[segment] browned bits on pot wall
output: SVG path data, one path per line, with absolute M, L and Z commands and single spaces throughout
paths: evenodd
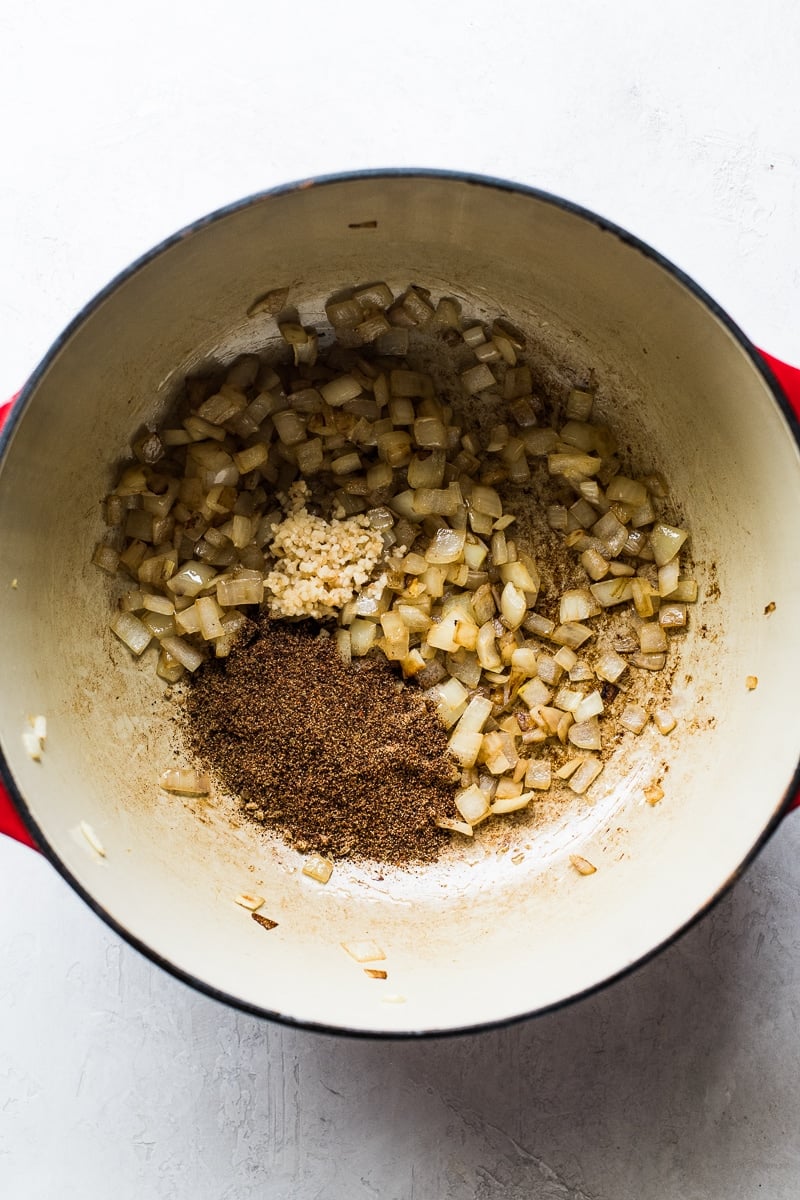
M 309 621 L 299 624 L 271 623 L 264 617 L 250 639 L 239 644 L 227 659 L 206 662 L 193 678 L 186 695 L 186 730 L 190 747 L 230 792 L 242 798 L 246 811 L 288 839 L 299 851 L 400 864 L 432 861 L 449 840 L 435 825 L 436 819 L 454 816 L 453 794 L 457 773 L 447 751 L 447 737 L 430 705 L 413 688 L 402 688 L 386 660 L 366 659 L 355 665 L 344 665 L 333 640 Z

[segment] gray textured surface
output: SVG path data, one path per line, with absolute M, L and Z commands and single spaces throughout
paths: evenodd
M 650 240 L 699 279 L 762 346 L 800 364 L 800 158 L 795 76 L 800 10 L 784 1 L 725 6 L 677 3 L 657 7 L 621 0 L 563 5 L 477 4 L 347 5 L 348 19 L 331 26 L 330 7 L 313 0 L 301 11 L 258 4 L 140 4 L 124 18 L 89 0 L 74 11 L 36 2 L 0 12 L 4 57 L 2 155 L 9 176 L 0 192 L 0 386 L 10 395 L 76 308 L 128 260 L 188 219 L 256 188 L 320 171 L 392 163 L 461 167 L 524 179 L 596 208 Z M 137 1200 L 147 1197 L 211 1200 L 490 1200 L 795 1200 L 800 1185 L 800 818 L 788 819 L 745 878 L 706 921 L 638 974 L 565 1012 L 489 1035 L 425 1044 L 353 1042 L 268 1026 L 196 996 L 121 944 L 34 854 L 0 840 L 0 1192 L 14 1200 Z
M 106 930 L 43 864 L 21 849 L 3 847 L 0 1003 L 0 1177 L 13 1182 L 11 1197 L 74 1197 L 203 1197 L 226 1200 L 333 1197 L 349 1200 L 506 1197 L 510 1200 L 680 1200 L 752 1200 L 757 1195 L 783 1200 L 796 1197 L 800 1178 L 797 1079 L 800 1062 L 800 925 L 797 918 L 800 820 L 782 829 L 744 879 L 705 921 L 636 975 L 565 1011 L 495 1033 L 421 1044 L 345 1040 L 280 1028 L 227 1010 L 163 976 Z

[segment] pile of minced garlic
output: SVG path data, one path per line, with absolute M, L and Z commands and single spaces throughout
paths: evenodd
M 310 491 L 303 480 L 290 486 L 287 506 L 288 514 L 275 529 L 270 549 L 277 562 L 265 579 L 270 614 L 277 617 L 312 617 L 318 619 L 334 616 L 367 582 L 384 550 L 381 534 L 371 527 L 365 515 L 327 521 L 308 512 L 306 505 Z

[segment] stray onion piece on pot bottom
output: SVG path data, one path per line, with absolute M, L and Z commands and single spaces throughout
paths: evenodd
M 489 322 L 463 317 L 458 301 L 411 285 L 399 296 L 382 283 L 341 291 L 325 308 L 332 332 L 277 319 L 285 350 L 274 362 L 247 354 L 216 376 L 190 377 L 173 420 L 141 435 L 104 506 L 110 537 L 95 549 L 93 561 L 104 572 L 129 578 L 110 628 L 136 657 L 156 642 L 158 676 L 175 684 L 210 656 L 227 656 L 257 605 L 274 617 L 331 619 L 343 660 L 381 653 L 429 697 L 449 735 L 449 751 L 463 772 L 454 800 L 460 819 L 441 821 L 441 827 L 467 836 L 488 817 L 522 810 L 557 777 L 582 796 L 602 772 L 608 703 L 635 670 L 658 673 L 666 668 L 670 638 L 684 627 L 699 589 L 680 567 L 688 532 L 669 522 L 667 483 L 660 474 L 626 475 L 611 428 L 593 419 L 594 391 L 588 384 L 570 389 L 547 424 L 522 333 L 501 317 Z M 582 566 L 585 582 L 562 589 L 554 619 L 537 611 L 541 581 L 536 548 L 517 532 L 521 514 L 506 507 L 507 492 L 527 488 L 546 463 L 547 495 L 533 490 L 526 503 L 544 505 L 547 526 L 560 536 L 564 561 Z M 200 792 L 208 785 L 191 772 L 171 771 L 163 785 L 178 793 Z M 618 717 L 619 729 L 640 734 L 650 714 L 631 702 Z M 676 720 L 662 703 L 653 714 L 660 732 L 670 733 Z M 631 614 L 629 631 L 615 637 L 609 617 L 624 610 Z M 551 763 L 551 748 L 564 748 Z

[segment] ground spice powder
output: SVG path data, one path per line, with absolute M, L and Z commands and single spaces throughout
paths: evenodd
M 185 695 L 185 726 L 190 749 L 230 792 L 240 797 L 246 811 L 302 851 L 318 852 L 333 858 L 369 859 L 392 864 L 428 863 L 440 853 L 450 836 L 435 826 L 436 819 L 457 817 L 453 799 L 458 773 L 446 749 L 446 735 L 432 707 L 414 687 L 402 687 L 389 664 L 380 658 L 343 663 L 333 639 L 311 622 L 294 624 L 262 618 L 226 659 L 209 661 L 195 673 Z

